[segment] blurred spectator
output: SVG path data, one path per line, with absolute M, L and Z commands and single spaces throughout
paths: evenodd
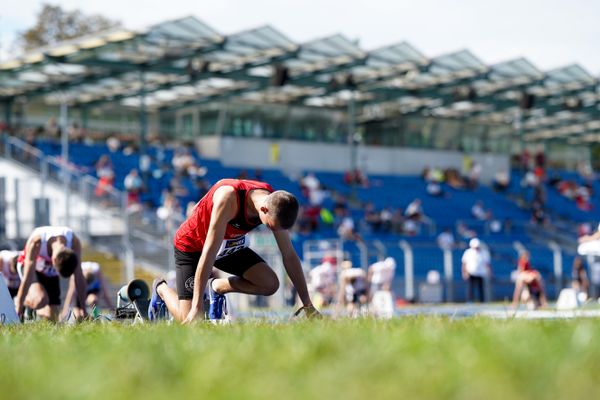
M 534 188 L 533 201 L 534 203 L 538 203 L 540 206 L 544 206 L 546 203 L 546 192 L 543 184 L 536 184 Z
M 320 187 L 320 182 L 316 176 L 312 172 L 308 172 L 305 176 L 301 178 L 300 183 L 301 190 L 304 196 L 308 198 L 310 197 L 310 192 L 314 191 Z
M 532 210 L 531 222 L 536 225 L 539 225 L 544 226 L 549 224 L 549 220 L 545 212 L 543 207 L 538 203 L 534 203 Z
M 450 228 L 446 228 L 439 234 L 436 240 L 438 246 L 443 250 L 452 250 L 455 246 L 455 239 L 453 234 Z
M 538 183 L 540 183 L 545 182 L 546 178 L 546 174 L 544 168 L 541 166 L 535 166 L 533 172 L 533 173 L 536 178 Z
M 534 159 L 535 157 L 535 166 L 544 169 L 546 164 L 546 159 L 545 154 L 543 148 L 540 148 L 536 153 Z
M 446 183 L 451 187 L 454 189 L 463 189 L 465 185 L 465 184 L 462 178 L 457 170 L 452 168 L 450 168 L 446 170 Z
M 357 168 L 357 169 L 344 172 L 343 181 L 348 185 L 353 185 L 355 184 L 367 188 L 369 185 L 369 181 L 367 176 L 361 170 Z
M 482 170 L 481 164 L 474 162 L 471 168 L 468 173 L 467 177 L 467 187 L 472 190 L 476 189 L 479 185 L 479 182 Z
M 49 137 L 55 138 L 59 136 L 59 128 L 55 117 L 53 116 L 51 117 L 50 117 L 46 123 L 45 130 L 45 131 Z
M 492 216 L 492 215 L 491 211 L 485 209 L 483 201 L 479 200 L 474 203 L 471 209 L 471 213 L 477 220 L 481 221 L 485 221 L 489 220 Z
M 427 183 L 426 190 L 429 195 L 435 197 L 444 197 L 445 193 L 442 187 L 439 183 L 434 181 L 431 181 Z
M 477 289 L 479 295 L 477 299 L 481 302 L 484 302 L 484 280 L 486 277 L 491 275 L 491 270 L 489 254 L 481 248 L 481 243 L 479 239 L 474 238 L 469 241 L 469 248 L 464 251 L 462 258 L 462 277 L 467 283 L 468 288 L 467 293 L 467 301 L 472 302 L 475 298 L 475 289 Z
M 458 222 L 457 225 L 456 231 L 459 236 L 464 240 L 469 240 L 476 237 L 476 232 L 468 227 L 465 223 L 461 222 Z
M 589 283 L 585 266 L 583 259 L 579 256 L 575 256 L 572 267 L 572 280 L 571 284 L 572 288 L 579 292 L 584 293 L 587 299 L 589 292 Z
M 314 293 L 312 297 L 314 300 L 317 307 L 331 304 L 335 298 L 337 291 L 337 269 L 335 263 L 328 261 L 323 261 L 323 262 L 310 270 L 308 275 L 309 279 L 308 286 L 310 291 Z
M 169 182 L 169 191 L 173 194 L 178 198 L 184 198 L 188 196 L 189 192 L 186 186 L 185 186 L 181 176 L 176 174 L 177 175 L 173 176 Z
M 393 222 L 393 214 L 391 210 L 387 207 L 381 210 L 380 214 L 381 228 L 384 233 L 388 233 L 392 230 Z
M 176 227 L 183 221 L 183 217 L 181 207 L 177 198 L 174 194 L 165 189 L 162 194 L 162 200 L 161 205 L 156 212 L 158 217 L 163 223 L 162 227 L 167 233 L 172 231 Z
M 442 169 L 436 167 L 429 169 L 428 169 L 425 176 L 425 180 L 428 182 L 442 183 L 445 179 L 445 175 L 443 170 Z
M 143 188 L 143 182 L 137 170 L 138 169 L 132 169 L 126 176 L 124 180 L 124 186 L 127 192 L 127 200 L 128 208 L 132 207 L 137 209 L 141 203 L 140 198 L 140 194 Z
M 342 239 L 347 240 L 358 240 L 360 239 L 359 235 L 355 231 L 355 225 L 354 221 L 351 216 L 346 215 L 342 220 L 337 230 L 338 234 Z
M 402 228 L 402 233 L 408 236 L 414 236 L 418 234 L 419 234 L 420 230 L 419 224 L 414 219 L 408 218 L 403 221 Z
M 109 156 L 105 154 L 105 155 L 100 156 L 100 158 L 96 161 L 95 165 L 96 175 L 99 178 L 110 175 L 111 177 L 114 176 L 114 170 L 112 162 Z
M 110 193 L 112 192 L 114 181 L 114 173 L 112 163 L 110 159 L 107 155 L 103 155 L 96 163 L 96 174 L 99 179 L 95 189 L 95 195 L 105 204 L 103 205 L 108 205 Z
M 190 171 L 188 170 L 196 168 L 196 162 L 194 158 L 191 154 L 190 150 L 184 147 L 180 147 L 176 149 L 172 159 L 172 165 L 176 173 L 187 175 Z
M 108 150 L 112 153 L 116 153 L 120 148 L 121 147 L 121 143 L 119 139 L 115 136 L 109 136 L 106 141 L 106 143 Z
M 524 289 L 527 289 L 526 301 L 532 300 L 533 302 L 534 308 L 540 307 L 547 307 L 547 301 L 542 277 L 539 271 L 532 268 L 530 261 L 530 256 L 528 251 L 522 251 L 519 257 L 518 264 L 518 270 L 513 297 L 512 307 L 516 309 L 522 298 L 522 293 Z
M 507 190 L 510 184 L 510 176 L 506 170 L 502 169 L 497 171 L 494 175 L 493 186 L 494 190 L 501 192 L 503 192 Z
M 538 185 L 540 183 L 538 179 L 533 172 L 534 171 L 527 171 L 523 177 L 521 181 L 521 186 L 524 187 L 534 187 Z
M 391 227 L 392 233 L 397 234 L 402 234 L 403 232 L 404 220 L 404 214 L 402 209 L 398 208 L 393 213 L 391 223 Z
M 360 268 L 353 268 L 351 261 L 342 261 L 342 270 L 340 274 L 339 303 L 340 305 L 345 307 L 347 312 L 354 317 L 358 316 L 367 304 L 369 296 L 369 290 L 367 276 L 366 272 Z
M 406 208 L 404 213 L 406 217 L 412 219 L 420 221 L 424 216 L 421 199 L 417 198 L 410 202 Z
M 368 281 L 370 285 L 370 293 L 372 294 L 379 290 L 388 291 L 392 291 L 392 286 L 395 274 L 396 266 L 396 261 L 392 257 L 388 257 L 383 260 L 370 265 L 368 269 Z
M 364 210 L 364 220 L 369 227 L 371 232 L 379 232 L 381 228 L 382 223 L 381 218 L 381 213 L 376 210 L 374 205 L 371 201 L 365 204 Z
M 529 149 L 524 149 L 524 150 L 521 156 L 521 169 L 524 170 L 528 170 L 530 166 L 530 154 L 528 150 Z

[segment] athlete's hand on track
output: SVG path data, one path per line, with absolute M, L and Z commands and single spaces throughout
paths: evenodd
M 303 311 L 306 317 L 313 319 L 311 318 L 321 319 L 322 317 L 321 313 L 311 304 L 310 305 L 304 306 L 297 310 L 294 316 L 297 316 Z
M 195 307 L 192 307 L 189 312 L 187 316 L 182 322 L 183 325 L 189 324 L 203 317 L 203 311 Z
M 76 307 L 74 308 L 73 309 L 73 314 L 76 320 L 77 321 L 81 321 L 85 320 L 88 316 L 88 315 L 85 309 Z
M 15 309 L 18 317 L 22 322 L 23 318 L 24 310 L 24 306 L 18 298 L 19 297 L 15 297 L 14 301 L 15 303 Z

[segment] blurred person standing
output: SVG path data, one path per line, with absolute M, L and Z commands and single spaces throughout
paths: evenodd
M 475 297 L 475 291 L 477 288 L 478 294 L 478 299 L 481 303 L 485 301 L 484 288 L 484 279 L 492 274 L 491 273 L 489 254 L 481 248 L 481 240 L 474 238 L 469 241 L 469 248 L 464 251 L 462 258 L 462 277 L 468 283 L 467 297 L 467 301 L 472 302 Z
M 572 269 L 572 279 L 571 284 L 572 288 L 581 293 L 585 293 L 587 299 L 589 292 L 589 282 L 584 262 L 582 257 L 578 256 L 574 258 Z

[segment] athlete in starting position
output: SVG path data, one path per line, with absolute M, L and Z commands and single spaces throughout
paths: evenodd
M 27 240 L 24 250 L 19 257 L 18 270 L 21 277 L 21 283 L 14 300 L 17 313 L 21 318 L 23 314 L 25 305 L 36 312 L 38 317 L 53 320 L 57 319 L 61 301 L 59 276 L 70 278 L 69 285 L 76 289 L 79 305 L 73 310 L 76 318 L 80 319 L 86 316 L 85 304 L 86 294 L 86 283 L 80 266 L 81 254 L 81 242 L 69 227 L 61 227 L 43 226 L 35 229 Z
M 154 281 L 148 316 L 153 320 L 159 316 L 164 304 L 176 320 L 187 323 L 204 317 L 203 295 L 206 285 L 210 302 L 209 319 L 221 319 L 225 293 L 236 292 L 257 295 L 273 295 L 280 285 L 277 276 L 261 257 L 248 247 L 247 233 L 261 224 L 265 224 L 273 233 L 282 257 L 286 271 L 297 291 L 307 316 L 320 315 L 311 302 L 300 261 L 293 247 L 287 230 L 295 223 L 299 207 L 296 198 L 286 191 L 275 191 L 266 183 L 248 180 L 224 179 L 216 183 L 195 207 L 190 217 L 180 226 L 174 237 L 177 292 L 172 289 L 162 279 Z M 213 267 L 233 275 L 227 278 L 209 279 Z

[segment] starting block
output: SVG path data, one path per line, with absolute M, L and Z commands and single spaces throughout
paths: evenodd
M 142 279 L 135 279 L 125 285 L 121 288 L 117 294 L 117 305 L 115 313 L 115 318 L 120 319 L 132 319 L 136 321 L 143 322 L 148 320 L 149 292 L 148 286 Z
M 8 288 L 4 280 L 0 276 L 0 325 L 16 323 L 21 323 L 16 313 L 15 306 L 14 302 L 10 295 Z
M 556 306 L 557 310 L 572 310 L 577 308 L 581 305 L 579 300 L 577 291 L 572 288 L 565 288 L 560 291 L 559 296 L 557 300 Z

